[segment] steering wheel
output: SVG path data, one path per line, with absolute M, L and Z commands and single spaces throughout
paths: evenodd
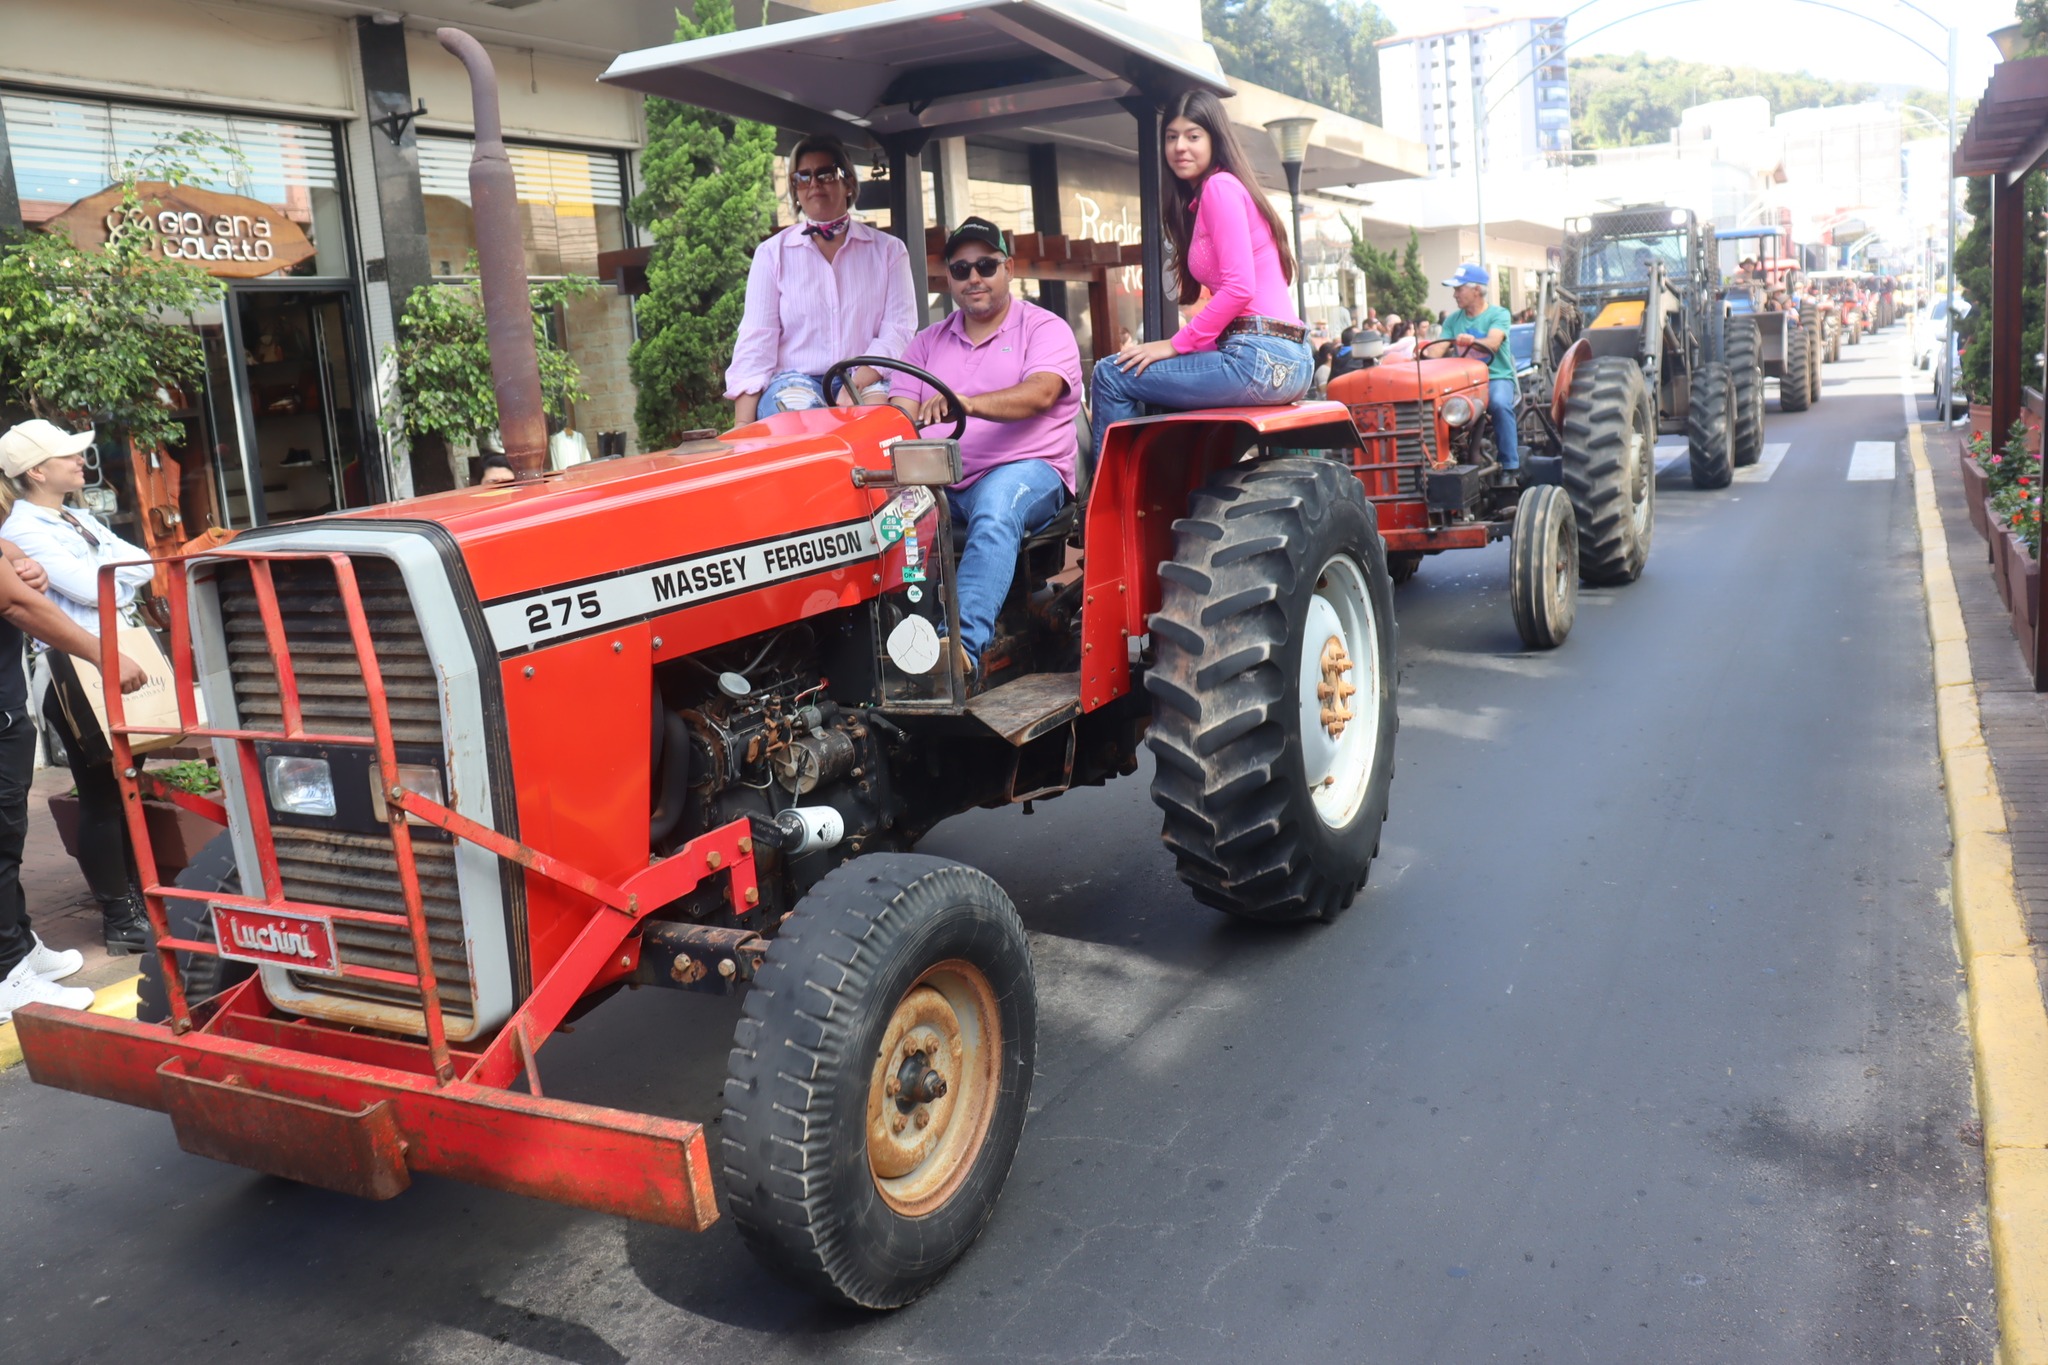
M 836 362 L 822 378 L 827 394 L 832 392 L 833 380 L 838 379 L 849 381 L 852 370 L 863 367 L 879 370 L 893 370 L 915 378 L 947 401 L 946 417 L 952 419 L 953 427 L 948 439 L 958 440 L 964 432 L 967 416 L 958 395 L 947 385 L 925 370 L 896 359 L 876 356 L 861 356 Z
M 1461 353 L 1467 354 L 1477 352 L 1482 361 L 1490 363 L 1496 353 L 1483 342 L 1471 337 L 1443 337 L 1423 344 L 1416 353 L 1418 359 L 1446 358 L 1457 352 L 1460 340 L 1465 343 Z M 1443 348 L 1433 352 L 1431 348 Z

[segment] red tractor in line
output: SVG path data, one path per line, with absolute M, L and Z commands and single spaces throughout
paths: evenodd
M 181 734 L 215 745 L 227 834 L 173 885 L 161 884 L 130 773 L 131 828 L 154 937 L 136 1021 L 30 1006 L 15 1016 L 34 1080 L 166 1113 L 185 1150 L 327 1188 L 387 1199 L 426 1173 L 693 1230 L 726 1212 L 765 1264 L 828 1300 L 878 1309 L 907 1303 L 938 1280 L 989 1219 L 1024 1125 L 1034 1070 L 1036 1008 L 1031 957 L 1015 906 L 985 873 L 910 850 L 935 824 L 969 808 L 1027 803 L 1134 773 L 1147 745 L 1166 846 L 1194 898 L 1243 919 L 1289 925 L 1337 916 L 1365 885 L 1387 809 L 1397 719 L 1392 589 L 1378 520 L 1352 463 L 1362 441 L 1343 403 L 1182 413 L 1112 427 L 1079 503 L 1026 544 L 985 689 L 972 694 L 943 638 L 958 626 L 945 487 L 960 477 L 958 440 L 926 440 L 890 406 L 789 412 L 676 449 L 542 475 L 545 446 L 516 201 L 488 56 L 467 34 L 441 30 L 476 87 L 478 145 L 471 175 L 501 425 L 518 480 L 260 530 L 167 567 Z M 893 222 L 923 240 L 917 155 L 929 139 L 983 126 L 989 100 L 1025 99 L 1038 121 L 1132 110 L 1142 162 L 1159 164 L 1159 108 L 1181 89 L 1229 90 L 1211 49 L 1067 0 L 986 0 L 947 11 L 946 44 L 928 43 L 932 6 L 888 6 L 800 20 L 619 58 L 606 79 L 737 115 L 878 145 L 889 156 Z M 560 1027 L 631 986 L 745 993 L 718 1126 L 573 1102 L 545 1090 L 538 1052 Z M 1365 448 L 1411 444 L 1376 474 L 1417 491 L 1461 445 L 1433 427 L 1427 456 L 1391 422 Z M 1155 203 L 1146 222 L 1148 332 L 1164 334 L 1166 292 Z M 109 728 L 120 771 L 140 735 L 113 697 Z

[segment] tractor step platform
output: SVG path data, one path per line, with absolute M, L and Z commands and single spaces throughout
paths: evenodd
M 1076 673 L 1049 673 L 1029 675 L 973 697 L 967 702 L 967 712 L 1012 744 L 1020 747 L 1077 718 L 1080 710 L 1080 675 Z

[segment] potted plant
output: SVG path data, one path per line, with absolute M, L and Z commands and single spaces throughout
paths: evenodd
M 392 349 L 402 402 L 386 408 L 384 419 L 390 434 L 409 438 L 423 459 L 445 459 L 447 470 L 416 464 L 415 489 L 423 492 L 467 485 L 453 467 L 453 451 L 480 440 L 499 425 L 480 282 L 431 284 L 416 287 L 407 298 L 401 320 L 400 339 Z M 600 288 L 588 277 L 570 276 L 533 285 L 530 289 L 544 409 L 551 418 L 566 419 L 571 404 L 587 399 L 576 362 L 550 336 L 543 320 L 569 300 Z
M 2037 459 L 2030 472 L 2019 476 L 1992 499 L 1991 508 L 1997 539 L 2001 543 L 2001 592 L 2011 616 L 2014 633 L 2031 658 L 2035 632 L 2039 629 L 2039 554 L 2041 527 L 2040 467 Z
M 149 797 L 142 802 L 159 878 L 166 884 L 176 877 L 223 828 L 219 825 L 166 799 Z M 162 785 L 218 800 L 221 789 L 217 768 L 209 760 L 187 760 L 145 770 Z M 68 792 L 51 794 L 46 800 L 64 850 L 75 859 L 78 855 L 79 807 L 75 788 Z
M 2021 490 L 2039 491 L 2041 463 L 2038 453 L 2029 449 L 2028 434 L 2023 424 L 2016 420 L 2010 427 L 2003 447 L 1989 456 L 1983 467 L 1986 473 L 1988 538 L 1994 569 L 1994 581 L 2003 602 L 2012 609 L 2010 586 L 2013 580 L 2011 520 L 2028 500 Z
M 1961 450 L 1959 461 L 1965 505 L 1971 525 L 1988 543 L 1992 536 L 1986 502 L 1989 495 L 1988 476 L 1982 463 L 1990 457 L 1990 442 L 1984 435 L 1973 435 Z

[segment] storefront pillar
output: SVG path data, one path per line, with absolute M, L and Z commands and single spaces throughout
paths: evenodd
M 1043 235 L 1059 235 L 1063 233 L 1057 149 L 1055 143 L 1031 144 L 1027 149 L 1034 230 Z M 1042 281 L 1039 285 L 1039 303 L 1063 319 L 1067 314 L 1067 287 L 1063 281 Z
M 0 108 L 0 233 L 19 232 L 23 227 L 17 186 L 9 146 L 4 108 Z
M 367 278 L 388 282 L 394 314 L 402 313 L 405 300 L 414 288 L 430 283 L 431 271 L 416 136 L 410 120 L 372 128 L 370 173 L 374 182 L 382 235 L 383 257 L 367 262 Z M 412 113 L 413 107 L 403 25 L 379 23 L 365 15 L 356 21 L 368 116 L 371 123 Z M 386 130 L 395 125 L 401 130 L 395 142 Z

